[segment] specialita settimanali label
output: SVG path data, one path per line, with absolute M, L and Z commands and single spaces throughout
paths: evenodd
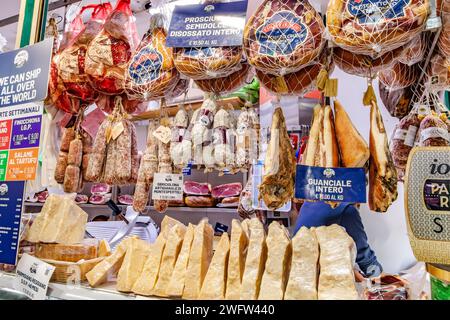
M 316 167 L 301 165 L 297 165 L 295 188 L 295 198 L 300 199 L 318 201 L 347 202 L 358 203 L 366 203 L 366 177 L 364 168 L 330 168 Z
M 245 25 L 247 6 L 247 0 L 227 3 L 215 3 L 195 5 L 180 5 L 175 7 L 170 24 L 166 45 L 169 47 L 210 47 L 233 46 L 241 46 L 243 41 L 243 30 Z
M 152 199 L 157 200 L 183 200 L 183 174 L 174 174 L 156 173 L 154 176 L 153 186 L 152 193 Z

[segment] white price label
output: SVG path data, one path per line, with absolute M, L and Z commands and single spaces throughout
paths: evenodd
M 152 198 L 155 200 L 183 200 L 183 174 L 174 174 L 156 173 L 154 176 L 153 186 L 152 193 Z
M 22 258 L 19 261 L 16 270 L 16 277 L 14 285 L 15 289 L 21 292 L 33 300 L 46 300 L 47 289 L 52 275 L 55 269 L 55 267 L 27 254 L 23 254 Z

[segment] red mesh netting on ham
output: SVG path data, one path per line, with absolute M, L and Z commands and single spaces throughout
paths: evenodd
M 175 67 L 173 59 L 173 49 L 166 46 L 166 40 L 167 34 L 164 25 L 164 20 L 161 14 L 157 14 L 152 17 L 150 23 L 150 28 L 144 37 L 135 53 L 132 57 L 128 66 L 125 76 L 126 91 L 129 97 L 133 99 L 145 101 L 159 99 L 163 97 L 169 92 L 173 90 L 180 80 L 180 75 Z
M 373 58 L 369 55 L 357 54 L 353 52 L 345 50 L 336 46 L 333 50 L 333 60 L 340 69 L 347 73 L 354 75 L 365 77 L 369 77 L 375 75 L 380 71 L 391 67 L 394 62 L 403 54 L 404 50 L 403 48 L 398 48 L 392 51 L 390 51 L 376 58 Z
M 73 44 L 76 38 L 84 29 L 83 22 L 80 11 L 70 23 L 65 30 L 58 52 L 52 57 L 50 68 L 49 91 L 50 102 L 58 109 L 62 110 L 68 113 L 77 113 L 80 106 L 80 100 L 69 96 L 62 80 L 59 74 L 59 69 L 60 53 Z
M 121 94 L 125 88 L 125 71 L 132 54 L 138 43 L 135 20 L 130 7 L 130 0 L 119 0 L 115 8 L 106 20 L 103 30 L 92 40 L 87 49 L 85 64 L 85 71 L 89 76 L 92 86 L 99 92 L 105 94 L 114 95 Z
M 92 102 L 97 99 L 98 93 L 92 87 L 89 81 L 89 77 L 85 72 L 85 57 L 88 45 L 93 39 L 102 29 L 107 17 L 112 12 L 112 6 L 108 3 L 83 7 L 80 13 L 81 14 L 88 9 L 93 9 L 92 14 L 90 19 L 75 40 L 74 43 L 60 53 L 59 66 L 59 74 L 69 95 L 80 99 L 87 102 Z
M 248 21 L 244 31 L 244 46 L 248 61 L 253 66 L 260 71 L 274 75 L 279 76 L 298 71 L 318 57 L 325 43 L 323 35 L 325 30 L 321 17 L 307 1 L 287 0 L 265 0 Z
M 370 55 L 376 57 L 390 51 L 403 46 L 424 30 L 426 20 L 430 11 L 429 4 L 429 0 L 397 0 L 393 1 L 377 0 L 331 0 L 328 5 L 327 14 L 327 26 L 333 41 L 339 46 L 354 53 Z

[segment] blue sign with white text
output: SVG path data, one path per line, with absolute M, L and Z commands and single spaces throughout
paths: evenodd
M 0 182 L 0 263 L 14 265 L 15 266 L 19 247 L 20 235 L 20 229 L 22 206 L 25 182 L 21 181 L 17 182 Z
M 169 47 L 178 47 L 182 48 L 197 47 L 241 46 L 243 42 L 243 30 L 245 25 L 247 6 L 247 1 L 236 1 L 238 2 L 220 3 L 215 3 L 195 5 L 184 5 L 175 7 L 170 24 L 166 45 Z
M 328 168 L 297 165 L 295 187 L 295 198 L 307 200 L 341 202 L 366 203 L 366 176 L 364 168 Z
M 8 52 L 0 54 L 0 107 L 6 107 L 44 100 L 47 95 L 51 55 L 52 55 L 53 39 L 50 38 L 36 44 Z M 12 112 L 17 113 L 14 109 Z

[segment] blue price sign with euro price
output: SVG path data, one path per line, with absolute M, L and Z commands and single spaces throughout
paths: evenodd
M 243 32 L 245 25 L 247 6 L 247 1 L 236 1 L 238 2 L 220 3 L 214 3 L 194 5 L 179 5 L 175 7 L 170 24 L 168 36 L 166 42 L 167 47 L 196 48 L 204 48 L 199 51 L 188 51 L 184 54 L 193 55 L 206 55 L 213 54 L 212 50 L 204 47 L 241 46 L 243 42 Z
M 319 201 L 347 202 L 358 203 L 366 203 L 366 176 L 364 168 L 328 168 L 297 165 L 295 187 L 295 197 L 299 199 Z

